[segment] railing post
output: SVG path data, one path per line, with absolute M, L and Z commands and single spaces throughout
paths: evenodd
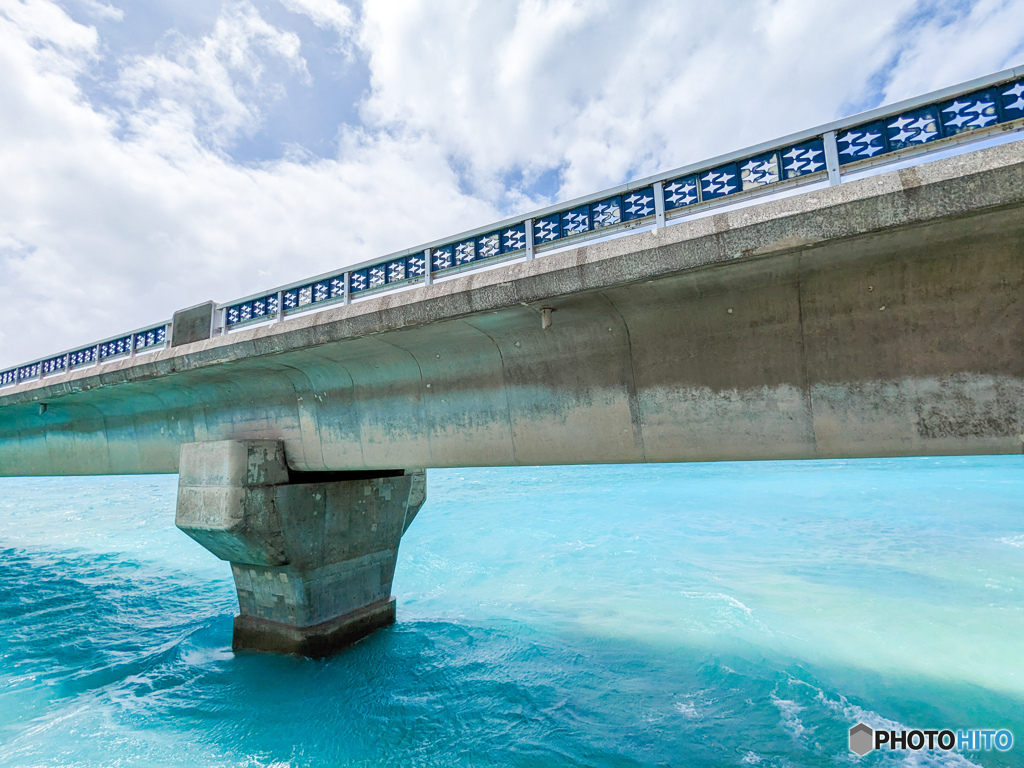
M 841 179 L 836 135 L 835 131 L 828 131 L 823 134 L 823 139 L 827 172 L 830 185 L 837 185 L 841 183 Z
M 819 135 L 823 148 L 827 178 L 830 185 L 842 184 L 844 171 L 838 146 L 838 132 L 844 132 L 844 143 L 851 142 L 851 146 L 842 151 L 849 155 L 847 161 L 857 167 L 864 167 L 860 162 L 853 164 L 854 160 L 870 162 L 872 166 L 895 161 L 905 156 L 894 147 L 889 150 L 874 142 L 877 136 L 868 137 L 862 130 L 880 120 L 899 119 L 899 124 L 926 109 L 937 109 L 953 97 L 958 103 L 961 98 L 976 99 L 967 93 L 993 93 L 992 89 L 1003 89 L 1013 82 L 1017 83 L 1010 90 L 1002 91 L 1002 97 L 1017 94 L 1022 85 L 1020 80 L 1024 67 L 1002 71 L 982 78 L 894 104 L 878 108 L 862 114 L 831 123 L 837 128 L 826 130 L 821 126 L 790 136 L 784 144 L 774 144 L 773 154 L 777 155 L 787 148 L 793 153 L 793 158 L 806 157 L 796 163 L 800 169 L 814 168 L 814 178 L 819 179 L 820 166 L 814 153 L 807 150 L 808 145 L 817 145 Z M 63 360 L 63 371 L 70 372 L 73 363 L 80 368 L 89 367 L 88 352 L 93 352 L 92 364 L 97 366 L 106 359 L 116 359 L 121 356 L 112 351 L 125 336 L 120 336 L 89 347 L 76 347 L 74 355 L 68 353 L 61 357 L 45 359 L 37 362 L 39 379 L 57 372 L 57 363 Z M 1004 110 L 1002 119 L 997 118 L 995 112 L 987 112 L 985 116 L 978 112 L 978 121 L 972 121 L 963 127 L 981 128 L 984 122 L 988 129 L 957 134 L 956 141 L 968 142 L 973 140 L 990 141 L 994 130 L 1009 131 L 1021 130 L 1018 114 L 1011 115 Z M 227 319 L 229 312 L 228 308 L 218 309 L 216 303 L 211 301 L 182 311 L 202 310 L 201 319 L 194 322 L 205 327 L 209 311 L 209 331 L 211 339 L 214 335 L 228 335 Z M 525 260 L 535 260 L 538 245 L 547 249 L 551 244 L 543 238 L 540 244 L 535 243 L 535 221 L 542 220 L 559 208 L 536 210 L 521 222 L 525 232 Z M 653 197 L 655 218 L 654 231 L 667 226 L 667 217 L 664 181 L 656 181 L 651 186 Z M 937 128 L 926 133 L 924 129 L 910 127 L 911 131 L 919 131 L 915 136 L 908 136 L 911 142 L 926 142 L 933 138 L 940 139 L 934 143 L 920 144 L 920 150 L 925 153 L 949 151 L 949 145 L 943 142 Z M 159 330 L 159 326 L 145 329 L 146 337 L 133 332 L 129 338 L 129 358 L 135 358 L 140 348 L 149 351 L 148 333 Z M 32 378 L 29 365 L 1 371 L 6 386 Z M 700 175 L 711 172 L 709 164 L 701 163 L 660 174 L 667 179 L 693 174 Z M 734 198 L 724 196 L 734 187 L 726 187 L 705 200 L 703 191 L 697 190 L 697 196 L 687 202 L 731 202 Z M 760 145 L 755 154 L 752 147 L 727 155 L 731 162 L 742 162 L 744 157 L 752 160 L 763 153 L 769 145 Z M 424 285 L 433 284 L 432 249 L 426 248 L 422 251 L 425 264 L 423 272 Z M 349 306 L 352 302 L 352 271 L 343 271 L 343 303 Z M 285 291 L 279 290 L 277 294 L 277 315 L 274 321 L 281 322 L 285 316 Z M 595 203 L 610 194 L 612 190 L 605 190 L 579 199 L 577 203 Z M 164 348 L 171 348 L 174 344 L 173 336 L 174 321 L 165 324 Z M 182 326 L 181 336 L 188 327 L 190 337 L 203 329 L 192 330 L 193 323 L 176 313 Z M 957 112 L 965 121 L 969 113 L 992 106 L 981 106 L 981 100 L 975 102 L 968 112 Z M 370 261 L 369 266 L 376 268 L 384 268 L 386 261 Z M 1020 108 L 1018 103 L 1005 105 L 1005 109 L 1017 112 Z M 721 167 L 728 157 L 722 155 L 712 165 Z M 491 226 L 474 231 L 481 235 L 491 233 Z M 101 358 L 100 351 L 105 345 L 108 351 L 105 357 Z M 269 291 L 258 295 L 262 300 L 271 296 Z M 44 370 L 43 365 L 47 362 L 51 363 L 50 371 Z M 512 218 L 516 231 L 521 223 Z M 786 188 L 784 184 L 774 188 L 780 191 Z M 261 316 L 260 321 L 270 321 L 269 317 Z M 683 211 L 674 207 L 674 215 Z M 957 117 L 955 122 L 962 125 L 961 118 Z M 906 142 L 902 140 L 899 144 L 907 148 Z M 330 272 L 332 281 L 337 272 Z M 400 252 L 404 254 L 411 253 L 408 249 Z M 176 340 L 182 345 L 188 341 Z M 861 142 L 854 147 L 855 139 Z M 789 157 L 791 153 L 787 153 L 782 157 Z M 956 111 L 951 106 L 949 111 Z
M 656 222 L 655 223 L 655 229 L 665 228 L 666 224 L 665 211 L 664 188 L 663 182 L 658 181 L 653 184 Z

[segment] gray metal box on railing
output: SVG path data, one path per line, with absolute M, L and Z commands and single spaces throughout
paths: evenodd
M 1017 67 L 842 119 L 772 141 L 637 180 L 377 258 L 221 304 L 207 302 L 174 313 L 170 347 L 191 343 L 250 324 L 284 320 L 288 314 L 340 304 L 347 305 L 359 297 L 403 288 L 516 259 L 528 259 L 596 237 L 605 237 L 640 227 L 662 227 L 719 206 L 785 191 L 801 184 L 841 183 L 845 175 L 879 165 L 950 149 L 954 145 L 993 137 L 1002 132 L 1024 130 L 1024 67 Z M 167 322 L 56 356 L 0 371 L 0 388 L 165 345 Z
M 213 330 L 216 303 L 212 301 L 207 302 L 175 312 L 172 321 L 171 348 L 211 338 Z

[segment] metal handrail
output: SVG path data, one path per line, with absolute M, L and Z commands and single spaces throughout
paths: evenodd
M 214 306 L 220 321 L 213 324 L 225 334 L 233 327 L 284 319 L 291 312 L 312 310 L 342 302 L 348 305 L 356 294 L 370 295 L 432 282 L 434 276 L 480 269 L 514 258 L 532 259 L 537 253 L 569 247 L 582 239 L 607 236 L 642 226 L 659 226 L 757 195 L 773 194 L 803 183 L 842 183 L 842 175 L 948 149 L 954 144 L 984 140 L 999 132 L 1024 130 L 1024 66 L 1018 66 L 892 104 L 882 106 L 769 141 L 631 181 L 419 245 Z M 170 344 L 170 320 L 0 371 L 0 389 L 35 377 L 20 378 L 21 371 L 38 366 L 41 378 L 43 363 L 95 348 L 95 364 L 103 362 L 99 354 L 100 346 L 130 337 L 133 357 L 139 336 L 163 329 L 164 345 Z M 783 150 L 824 156 L 792 174 L 784 162 Z M 498 237 L 498 251 L 482 259 L 475 256 L 481 238 Z M 611 224 L 594 226 L 594 206 L 609 203 Z M 737 179 L 725 192 L 718 192 L 718 181 L 705 190 L 700 186 L 717 175 Z M 627 194 L 642 201 L 641 215 L 629 217 L 624 209 Z M 523 247 L 509 251 L 500 246 L 502 235 L 514 231 Z M 534 231 L 537 224 L 560 231 L 551 241 L 540 241 Z M 455 246 L 471 243 L 469 261 L 455 262 Z M 432 259 L 450 249 L 450 266 L 434 270 Z M 562 218 L 571 216 L 583 227 L 563 232 Z M 675 195 L 682 184 L 697 185 L 684 199 Z M 867 139 L 871 139 L 845 160 L 840 156 Z M 351 282 L 356 277 L 368 284 L 359 290 Z M 391 268 L 402 277 L 394 280 L 386 272 Z M 385 282 L 373 283 L 370 270 Z M 952 117 L 945 123 L 943 114 L 952 110 Z M 975 97 L 973 104 L 959 99 Z M 409 277 L 409 265 L 418 272 Z M 899 130 L 899 134 L 885 135 L 886 131 Z M 748 161 L 741 171 L 739 161 Z M 263 314 L 251 315 L 257 307 Z

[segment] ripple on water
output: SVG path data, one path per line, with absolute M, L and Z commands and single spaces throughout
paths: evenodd
M 5 765 L 304 766 L 373 765 L 672 766 L 998 765 L 991 755 L 917 755 L 902 761 L 885 754 L 855 762 L 846 749 L 846 730 L 854 722 L 895 729 L 938 723 L 979 727 L 1004 725 L 1021 734 L 1024 691 L 1017 644 L 1024 622 L 1017 595 L 1023 584 L 1020 457 L 628 467 L 573 467 L 431 472 L 430 499 L 403 543 L 396 583 L 400 622 L 332 659 L 318 661 L 230 653 L 234 591 L 222 565 L 173 528 L 174 478 L 104 478 L 4 481 L 0 512 L 0 762 Z

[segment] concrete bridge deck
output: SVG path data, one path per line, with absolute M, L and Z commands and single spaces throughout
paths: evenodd
M 0 475 L 36 475 L 177 472 L 182 443 L 247 439 L 282 440 L 291 469 L 309 471 L 436 467 L 1020 452 L 1024 420 L 1024 319 L 1021 302 L 1024 261 L 1024 142 L 1015 142 L 514 264 L 210 339 L 21 384 L 0 393 Z M 543 307 L 552 307 L 551 328 L 541 328 Z

